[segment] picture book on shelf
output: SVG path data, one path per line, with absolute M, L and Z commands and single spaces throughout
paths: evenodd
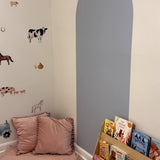
M 105 119 L 104 126 L 104 133 L 108 134 L 108 135 L 113 137 L 114 129 L 114 122 L 107 119 Z
M 99 156 L 100 155 L 94 154 L 93 159 L 94 160 L 105 160 Z
M 132 148 L 143 154 L 147 156 L 149 156 L 149 150 L 151 139 L 150 137 L 142 133 L 137 131 L 138 130 L 133 130 L 132 143 Z
M 127 153 L 122 150 L 119 148 L 113 145 L 111 145 L 110 154 L 110 160 L 126 160 L 127 157 Z
M 127 157 L 126 160 L 135 160 L 129 157 Z
M 133 123 L 132 122 L 125 119 L 121 118 L 117 116 L 115 116 L 115 120 L 114 133 L 114 138 L 125 144 L 128 144 L 126 145 L 130 146 L 132 133 L 133 125 Z
M 109 160 L 109 144 L 106 143 L 108 142 L 100 140 L 99 145 L 99 156 L 105 159 L 105 160 Z
M 149 153 L 149 157 L 153 160 L 160 160 L 160 142 L 159 142 L 156 140 L 152 138 L 151 137 L 151 141 Z

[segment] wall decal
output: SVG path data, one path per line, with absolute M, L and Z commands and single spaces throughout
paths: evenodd
M 35 69 L 39 68 L 37 69 L 43 69 L 44 67 L 44 65 L 40 62 L 38 66 L 36 65 L 34 65 Z
M 39 29 L 29 29 L 28 32 L 28 37 L 26 38 L 28 38 L 30 43 L 31 43 L 31 39 L 36 38 L 38 38 L 38 41 L 41 42 L 42 37 L 46 32 L 46 31 L 48 28 L 43 27 Z
M 43 104 L 44 101 L 42 100 L 41 99 L 39 103 L 34 105 L 33 107 L 32 105 L 32 113 L 36 113 L 36 111 L 38 108 L 41 113 L 41 108 Z
M 19 3 L 16 1 L 10 1 L 11 8 L 12 6 L 16 6 L 16 8 Z
M 6 28 L 4 27 L 2 27 L 0 28 L 1 32 L 5 32 L 6 30 Z
M 9 123 L 8 123 L 6 119 L 6 123 L 2 124 L 0 124 L 0 136 L 3 136 L 5 138 L 9 138 L 11 134 L 12 131 L 11 131 Z
M 0 52 L 0 64 L 1 66 L 1 61 L 6 60 L 8 62 L 8 66 L 10 64 L 9 61 L 13 62 L 12 58 L 8 55 L 3 56 Z
M 4 95 L 5 94 L 9 93 L 12 94 L 15 92 L 15 88 L 13 87 L 4 87 L 0 88 L 0 93 L 3 97 Z
M 19 91 L 14 91 L 14 95 L 17 94 L 19 94 Z
M 14 94 L 15 95 L 21 93 L 21 94 L 24 93 L 25 95 L 26 91 L 27 90 L 24 90 L 16 91 L 14 87 L 4 87 L 0 88 L 0 94 L 3 96 L 8 93 L 12 94 L 10 95 Z
M 18 92 L 22 93 L 26 93 L 26 90 L 21 90 Z

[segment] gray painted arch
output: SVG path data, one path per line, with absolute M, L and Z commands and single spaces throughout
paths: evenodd
M 133 12 L 132 0 L 79 0 L 77 8 L 76 25 L 77 67 L 77 123 L 78 145 L 79 145 L 90 153 L 93 153 L 98 135 L 101 125 L 105 118 L 112 120 L 114 120 L 115 115 L 128 119 L 129 109 L 129 97 L 130 75 L 131 51 L 132 34 Z

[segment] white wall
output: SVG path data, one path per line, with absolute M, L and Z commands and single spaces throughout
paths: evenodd
M 6 27 L 6 32 L 0 32 L 0 52 L 4 55 L 10 55 L 15 63 L 8 65 L 6 61 L 2 61 L 2 63 L 0 66 L 0 88 L 4 86 L 15 87 L 16 90 L 26 90 L 26 94 L 21 94 L 13 95 L 7 94 L 2 98 L 0 94 L 0 124 L 2 124 L 7 120 L 10 122 L 11 117 L 29 115 L 31 114 L 31 107 L 36 104 L 41 100 L 44 100 L 44 103 L 42 107 L 42 111 L 50 111 L 53 106 L 52 102 L 53 72 L 53 67 L 52 63 L 53 57 L 52 53 L 51 36 L 51 0 L 23 0 L 19 1 L 19 4 L 16 8 L 15 6 L 11 7 L 9 0 L 1 0 L 0 7 L 0 27 Z M 33 39 L 31 44 L 27 39 L 28 29 L 33 28 L 37 29 L 43 27 L 43 26 L 48 28 L 47 33 L 43 36 L 41 44 L 37 39 Z M 16 138 L 13 131 L 11 138 L 7 139 L 0 137 L 0 143 L 12 140 Z M 42 70 L 35 69 L 34 66 L 39 64 L 40 61 L 44 65 L 44 69 Z
M 75 131 L 76 129 L 76 30 L 76 26 L 75 28 L 76 22 L 76 14 L 77 0 L 52 0 L 52 22 L 53 32 L 52 36 L 53 54 L 53 79 L 54 77 L 53 86 L 53 105 L 54 107 L 52 111 L 53 114 L 58 117 L 67 117 L 69 116 L 74 118 L 75 122 Z
M 145 133 L 157 139 L 160 139 L 159 117 L 160 105 L 160 8 L 160 0 L 134 0 L 133 3 L 134 12 L 133 29 L 132 50 L 131 67 L 131 75 L 130 98 L 130 107 L 129 118 L 135 122 L 136 128 Z

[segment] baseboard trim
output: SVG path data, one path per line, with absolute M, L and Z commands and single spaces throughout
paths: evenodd
M 17 144 L 17 140 L 13 140 L 15 141 L 11 141 L 4 143 L 0 144 L 0 153 L 4 152 L 7 147 L 11 145 L 16 145 Z
M 79 146 L 75 143 L 74 145 L 75 147 L 75 151 L 85 160 L 92 160 L 93 158 L 93 156 L 85 150 Z

